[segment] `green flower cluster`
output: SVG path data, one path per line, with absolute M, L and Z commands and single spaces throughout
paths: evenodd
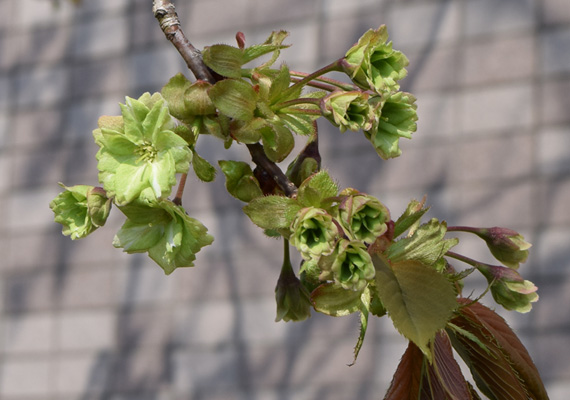
M 409 62 L 404 54 L 392 49 L 392 42 L 388 42 L 387 28 L 383 25 L 376 29 L 367 31 L 347 53 L 340 63 L 343 70 L 362 91 L 346 92 L 341 94 L 333 93 L 323 99 L 323 114 L 343 131 L 347 129 L 355 131 L 362 129 L 382 159 L 389 159 L 400 155 L 399 137 L 411 138 L 412 133 L 416 131 L 416 123 L 417 119 L 415 97 L 408 93 L 399 91 L 399 81 L 407 75 L 406 67 Z
M 104 188 L 96 188 L 80 185 L 66 188 L 50 205 L 55 214 L 55 220 L 64 226 L 63 233 L 75 239 L 84 237 L 106 222 L 112 201 L 128 218 L 114 238 L 113 246 L 123 248 L 127 253 L 145 252 L 169 274 L 177 268 L 192 266 L 197 252 L 203 247 L 212 243 L 213 239 L 201 223 L 187 215 L 182 207 L 168 200 L 176 180 L 176 173 L 187 173 L 194 154 L 188 142 L 175 132 L 177 123 L 170 113 L 166 102 L 159 93 L 152 94 L 145 93 L 138 99 L 126 97 L 126 104 L 121 104 L 122 116 L 104 116 L 99 119 L 99 127 L 92 132 L 96 143 L 100 148 L 97 154 L 99 179 Z
M 351 188 L 342 192 L 337 205 L 325 208 L 307 207 L 300 209 L 291 225 L 291 231 L 290 240 L 292 245 L 296 247 L 305 261 L 305 269 L 319 270 L 319 280 L 324 281 L 331 280 L 346 290 L 362 291 L 375 276 L 374 267 L 367 247 L 372 244 L 386 232 L 390 217 L 388 209 L 375 197 L 357 192 Z

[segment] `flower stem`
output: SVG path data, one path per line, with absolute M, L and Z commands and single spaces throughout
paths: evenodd
M 187 178 L 188 173 L 183 173 L 181 177 L 175 198 L 173 199 L 173 203 L 180 206 L 182 202 L 182 198 Z
M 466 226 L 450 226 L 452 227 L 447 227 L 447 231 L 450 232 L 454 232 L 452 231 L 459 232 L 464 232 L 473 233 L 477 234 L 480 230 L 479 228 L 470 227 Z
M 339 59 L 316 71 L 312 73 L 308 74 L 301 73 L 300 75 L 304 77 L 296 82 L 283 92 L 282 97 L 286 98 L 298 88 L 304 86 L 312 81 L 329 72 L 337 71 L 341 71 L 341 63 L 342 59 Z
M 281 271 L 281 274 L 285 273 L 289 274 L 293 273 L 292 266 L 290 260 L 289 244 L 289 240 L 284 238 L 283 237 L 284 244 L 283 263 Z
M 454 252 L 448 251 L 445 255 L 452 258 L 456 259 L 470 265 L 474 267 L 476 267 L 481 264 L 475 260 L 470 258 Z
M 347 83 L 343 82 L 327 77 L 320 76 L 312 79 L 314 80 L 308 83 L 309 86 L 312 86 L 317 88 L 321 88 L 328 91 L 332 91 L 338 88 L 345 90 L 351 91 L 359 88 L 352 84 Z M 290 71 L 290 75 L 298 77 L 307 77 L 309 74 L 303 72 L 295 71 Z M 295 83 L 300 80 L 294 79 Z M 336 69 L 332 71 L 340 70 Z M 326 72 L 332 72 L 331 70 Z
M 273 111 L 275 111 L 291 106 L 301 104 L 310 104 L 314 105 L 319 106 L 321 100 L 317 98 L 297 98 L 280 103 L 272 107 Z M 303 110 L 305 111 L 316 111 L 314 110 Z M 310 114 L 314 114 L 315 113 L 311 112 Z M 317 113 L 320 114 L 320 112 Z

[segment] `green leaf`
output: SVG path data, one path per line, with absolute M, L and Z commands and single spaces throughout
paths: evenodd
M 458 243 L 458 239 L 443 239 L 448 227 L 445 222 L 440 222 L 435 218 L 420 226 L 411 237 L 401 239 L 390 246 L 386 254 L 389 259 L 393 262 L 397 262 L 405 260 L 416 260 L 428 265 L 432 265 L 450 249 Z
M 379 296 L 394 324 L 397 330 L 407 338 L 415 343 L 430 360 L 432 356 L 428 344 L 434 338 L 437 331 L 445 327 L 457 305 L 453 286 L 445 277 L 429 267 L 417 261 L 404 261 L 390 265 L 378 255 L 373 255 L 372 259 L 376 270 L 376 282 Z
M 363 295 L 365 290 L 358 291 L 346 290 L 339 285 L 333 282 L 331 282 L 322 284 L 311 293 L 311 299 L 314 309 L 318 312 L 332 316 L 345 316 L 360 310 L 362 302 L 361 296 Z
M 197 177 L 201 180 L 205 182 L 210 182 L 214 180 L 216 174 L 216 170 L 213 165 L 212 165 L 206 160 L 198 155 L 198 154 L 193 148 L 193 156 L 192 163 L 193 169 Z
M 243 121 L 250 121 L 253 117 L 253 111 L 255 110 L 257 101 L 257 95 L 252 86 L 243 80 L 229 79 L 218 81 L 208 92 L 209 96 L 216 107 L 224 114 L 232 118 Z
M 283 161 L 290 153 L 293 150 L 295 143 L 293 136 L 289 130 L 284 126 L 278 123 L 274 124 L 269 124 L 261 129 L 262 141 L 265 153 L 270 160 L 277 163 Z
M 420 202 L 413 200 L 408 204 L 407 208 L 404 212 L 398 219 L 395 223 L 394 228 L 394 238 L 399 236 L 409 229 L 418 224 L 423 215 L 429 210 L 429 207 L 424 207 L 424 199 Z
M 374 283 L 368 286 L 370 288 L 371 294 L 370 306 L 369 309 L 372 314 L 379 318 L 384 316 L 387 312 L 378 295 L 378 292 Z
M 307 136 L 315 134 L 316 130 L 315 121 L 316 118 L 313 116 L 305 114 L 298 114 L 293 113 L 289 114 L 283 113 L 286 112 L 282 109 L 279 114 L 279 117 L 288 127 L 292 131 L 296 134 L 299 135 Z
M 354 357 L 353 362 L 349 366 L 354 365 L 364 342 L 365 335 L 367 330 L 368 320 L 370 312 L 370 301 L 371 295 L 368 286 L 363 292 L 361 296 L 361 303 L 359 308 L 360 312 L 360 330 L 359 337 L 355 346 L 354 351 Z
M 261 131 L 267 124 L 266 119 L 255 117 L 247 121 L 234 120 L 230 123 L 230 127 L 231 137 L 238 142 L 248 144 L 258 143 L 261 139 Z
M 269 94 L 268 98 L 271 105 L 276 104 L 277 102 L 289 100 L 291 99 L 282 99 L 281 97 L 283 93 L 290 85 L 290 75 L 288 66 L 285 64 L 283 64 L 280 69 L 276 77 L 274 78 L 270 87 Z M 298 97 L 299 92 L 297 96 L 291 97 L 293 98 Z
M 254 224 L 264 229 L 278 229 L 289 228 L 297 213 L 302 208 L 296 200 L 284 196 L 270 195 L 272 196 L 259 197 L 254 199 L 247 205 L 243 209 L 246 214 Z
M 204 81 L 198 80 L 185 90 L 184 95 L 184 103 L 186 115 L 193 116 L 198 116 L 213 115 L 216 113 L 216 109 L 208 94 L 209 89 L 213 86 L 209 83 Z
M 247 163 L 239 161 L 231 161 L 220 160 L 218 162 L 226 178 L 225 187 L 231 195 L 245 202 L 248 202 L 257 197 L 263 196 L 263 193 L 256 178 L 255 177 L 251 168 Z
M 241 78 L 241 66 L 248 61 L 244 56 L 243 52 L 241 49 L 231 46 L 223 44 L 212 45 L 205 48 L 202 53 L 202 57 L 205 64 L 217 73 L 223 76 L 231 78 Z
M 327 171 L 320 171 L 306 179 L 299 188 L 298 193 L 298 201 L 305 206 L 321 207 L 322 200 L 332 197 L 337 196 L 339 188 L 337 184 L 331 178 Z
M 185 102 L 185 91 L 193 84 L 181 73 L 179 73 L 171 78 L 161 91 L 162 96 L 164 97 L 168 104 L 168 108 L 172 116 L 181 120 L 187 116 Z
M 288 32 L 282 30 L 280 31 L 273 31 L 263 44 L 250 46 L 243 50 L 243 64 L 253 60 L 267 53 L 273 52 L 272 58 L 267 62 L 262 65 L 262 67 L 269 67 L 275 62 L 279 55 L 279 50 L 291 46 L 289 45 L 282 45 L 283 40 L 288 36 Z

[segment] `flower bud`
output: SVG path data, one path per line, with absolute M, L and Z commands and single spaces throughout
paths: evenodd
M 519 273 L 512 269 L 500 266 L 495 266 L 481 263 L 477 263 L 475 266 L 486 278 L 490 285 L 490 289 L 493 297 L 497 303 L 502 305 L 506 310 L 514 310 L 523 313 L 530 311 L 532 307 L 532 303 L 538 301 L 537 287 L 531 282 L 522 278 Z
M 532 245 L 525 241 L 523 236 L 514 230 L 498 227 L 492 228 L 486 228 L 478 229 L 474 232 L 485 241 L 490 251 L 496 259 L 509 268 L 517 269 L 520 263 L 524 263 L 528 257 L 528 250 Z
M 350 233 L 356 239 L 368 244 L 374 243 L 378 237 L 385 233 L 387 229 L 386 223 L 390 218 L 388 209 L 377 199 L 371 196 L 362 194 L 346 197 L 339 207 L 339 214 L 341 223 Z
M 301 281 L 296 277 L 291 265 L 289 257 L 288 241 L 285 241 L 285 255 L 279 279 L 275 288 L 275 295 L 277 306 L 277 310 L 275 322 L 282 320 L 286 322 L 291 321 L 301 321 L 310 317 L 310 295 L 308 291 L 303 285 Z
M 297 248 L 305 260 L 309 260 L 314 258 L 318 259 L 322 255 L 329 255 L 334 251 L 336 239 L 338 235 L 338 229 L 331 216 L 323 209 L 311 207 L 307 207 L 300 210 L 292 224 L 291 244 Z
M 103 188 L 99 187 L 95 187 L 87 192 L 86 200 L 87 200 L 88 213 L 91 218 L 93 224 L 97 227 L 103 226 L 105 223 L 109 215 L 111 207 L 111 199 L 107 197 L 106 193 Z
M 361 242 L 357 241 L 351 241 L 344 239 L 340 239 L 336 251 L 336 256 L 330 267 L 335 281 L 345 289 L 349 290 L 358 291 L 364 289 L 370 280 L 374 278 L 375 274 L 375 270 L 370 256 L 365 245 Z

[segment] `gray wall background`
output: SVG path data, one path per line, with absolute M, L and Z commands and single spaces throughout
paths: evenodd
M 186 70 L 173 47 L 167 42 L 152 15 L 150 0 L 85 0 L 78 9 L 65 2 L 56 10 L 48 0 L 0 0 L 0 372 L 0 400 L 12 400 L 337 399 L 377 399 L 383 396 L 406 343 L 385 319 L 372 322 L 357 365 L 348 368 L 359 327 L 354 317 L 333 318 L 315 315 L 303 323 L 274 323 L 274 285 L 279 274 L 281 243 L 267 239 L 240 213 L 241 204 L 225 193 L 222 176 L 209 186 L 189 179 L 184 206 L 207 225 L 217 240 L 199 255 L 196 268 L 179 270 L 168 277 L 144 255 L 128 256 L 111 246 L 112 236 L 123 220 L 116 211 L 107 226 L 86 239 L 73 242 L 60 234 L 60 226 L 53 223 L 48 203 L 60 191 L 56 182 L 97 184 L 95 147 L 91 135 L 100 114 L 116 115 L 125 95 L 137 97 L 145 91 L 158 91 L 171 75 Z M 504 315 L 526 344 L 541 372 L 553 400 L 567 399 L 570 392 L 570 211 L 570 3 L 566 0 L 177 0 L 176 5 L 186 33 L 197 47 L 219 42 L 232 43 L 236 31 L 242 30 L 250 44 L 263 40 L 273 29 L 287 29 L 293 46 L 281 55 L 296 70 L 314 69 L 342 56 L 364 31 L 386 23 L 395 47 L 405 52 L 412 62 L 403 88 L 418 95 L 419 128 L 413 141 L 403 141 L 403 157 L 387 162 L 380 160 L 360 133 L 337 133 L 325 122 L 320 125 L 324 164 L 344 187 L 352 186 L 380 197 L 397 217 L 409 199 L 428 195 L 429 216 L 445 219 L 452 225 L 505 226 L 521 231 L 534 245 L 529 260 L 520 271 L 539 286 L 540 300 L 529 315 Z M 204 139 L 200 152 L 212 161 L 225 155 L 222 144 Z M 476 257 L 485 247 L 465 236 L 461 251 Z M 231 157 L 248 159 L 243 148 L 232 147 Z

